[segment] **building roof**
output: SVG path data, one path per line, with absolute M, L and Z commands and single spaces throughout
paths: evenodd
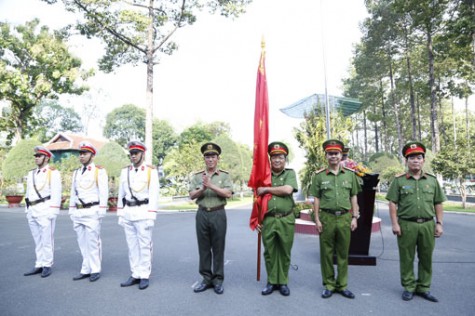
M 49 141 L 43 145 L 47 148 L 52 151 L 58 151 L 75 150 L 77 151 L 79 147 L 79 143 L 83 141 L 87 141 L 91 143 L 97 150 L 101 150 L 104 145 L 110 141 L 104 139 L 100 139 L 88 137 L 82 135 L 67 133 L 58 133 Z

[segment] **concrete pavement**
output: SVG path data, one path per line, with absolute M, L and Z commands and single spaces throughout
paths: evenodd
M 72 277 L 80 271 L 81 258 L 71 220 L 64 210 L 58 218 L 55 237 L 55 263 L 52 276 L 43 279 L 39 276 L 23 276 L 34 264 L 34 244 L 22 209 L 0 208 L 0 315 L 147 315 L 363 315 L 473 315 L 475 304 L 472 296 L 475 291 L 475 239 L 473 235 L 475 224 L 475 216 L 463 214 L 446 214 L 444 222 L 445 235 L 437 241 L 434 256 L 432 293 L 439 299 L 440 303 L 431 303 L 417 297 L 407 303 L 401 300 L 402 289 L 399 282 L 399 266 L 396 239 L 392 234 L 386 204 L 378 203 L 374 214 L 382 219 L 382 230 L 372 235 L 370 254 L 378 257 L 376 267 L 349 266 L 349 289 L 355 293 L 357 299 L 349 300 L 335 293 L 330 299 L 322 299 L 320 295 L 322 290 L 319 260 L 318 236 L 296 234 L 292 256 L 289 287 L 292 294 L 287 298 L 276 292 L 269 296 L 259 294 L 266 281 L 265 267 L 262 259 L 261 282 L 256 282 L 256 233 L 247 228 L 251 206 L 228 210 L 228 232 L 227 236 L 224 295 L 217 295 L 211 290 L 196 295 L 191 289 L 200 279 L 198 272 L 198 256 L 194 224 L 195 212 L 162 212 L 158 215 L 154 232 L 154 259 L 150 287 L 142 292 L 137 287 L 121 288 L 119 283 L 126 280 L 130 274 L 124 233 L 114 213 L 110 213 L 104 218 L 102 231 L 103 251 L 103 270 L 101 279 L 93 283 L 86 280 L 72 281 Z

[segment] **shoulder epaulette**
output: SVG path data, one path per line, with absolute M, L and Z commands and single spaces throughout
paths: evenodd
M 49 169 L 54 171 L 55 170 L 57 169 L 53 166 L 49 166 Z
M 152 169 L 156 169 L 156 166 L 152 165 L 147 165 L 148 168 Z
M 316 173 L 314 174 L 318 174 L 325 170 L 327 168 L 323 168 L 314 172 Z
M 428 175 L 433 177 L 436 178 L 436 175 L 429 173 L 426 172 L 425 175 Z
M 220 172 L 224 172 L 224 173 L 228 174 L 229 172 L 225 170 L 219 169 Z
M 98 169 L 103 169 L 104 167 L 100 165 L 96 165 L 94 166 Z
M 394 177 L 398 178 L 406 175 L 406 173 L 402 173 L 397 175 Z
M 285 170 L 294 170 L 291 168 L 285 168 Z
M 352 172 L 354 172 L 356 171 L 350 168 L 344 167 L 343 166 L 344 169 Z
M 204 170 L 200 170 L 202 171 L 195 172 L 194 175 L 197 175 L 202 173 L 206 171 Z

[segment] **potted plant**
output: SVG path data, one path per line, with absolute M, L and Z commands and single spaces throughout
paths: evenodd
M 20 207 L 20 204 L 23 199 L 24 195 L 24 188 L 22 183 L 16 183 L 18 184 L 13 184 L 9 185 L 5 188 L 3 193 L 8 203 L 8 207 L 11 208 L 16 207 Z

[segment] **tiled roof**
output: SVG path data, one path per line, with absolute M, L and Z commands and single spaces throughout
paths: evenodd
M 100 139 L 88 137 L 76 134 L 64 133 L 58 133 L 48 142 L 44 146 L 50 150 L 53 151 L 78 150 L 79 143 L 83 141 L 87 141 L 91 143 L 99 151 L 105 144 L 109 142 L 108 140 L 104 139 Z

